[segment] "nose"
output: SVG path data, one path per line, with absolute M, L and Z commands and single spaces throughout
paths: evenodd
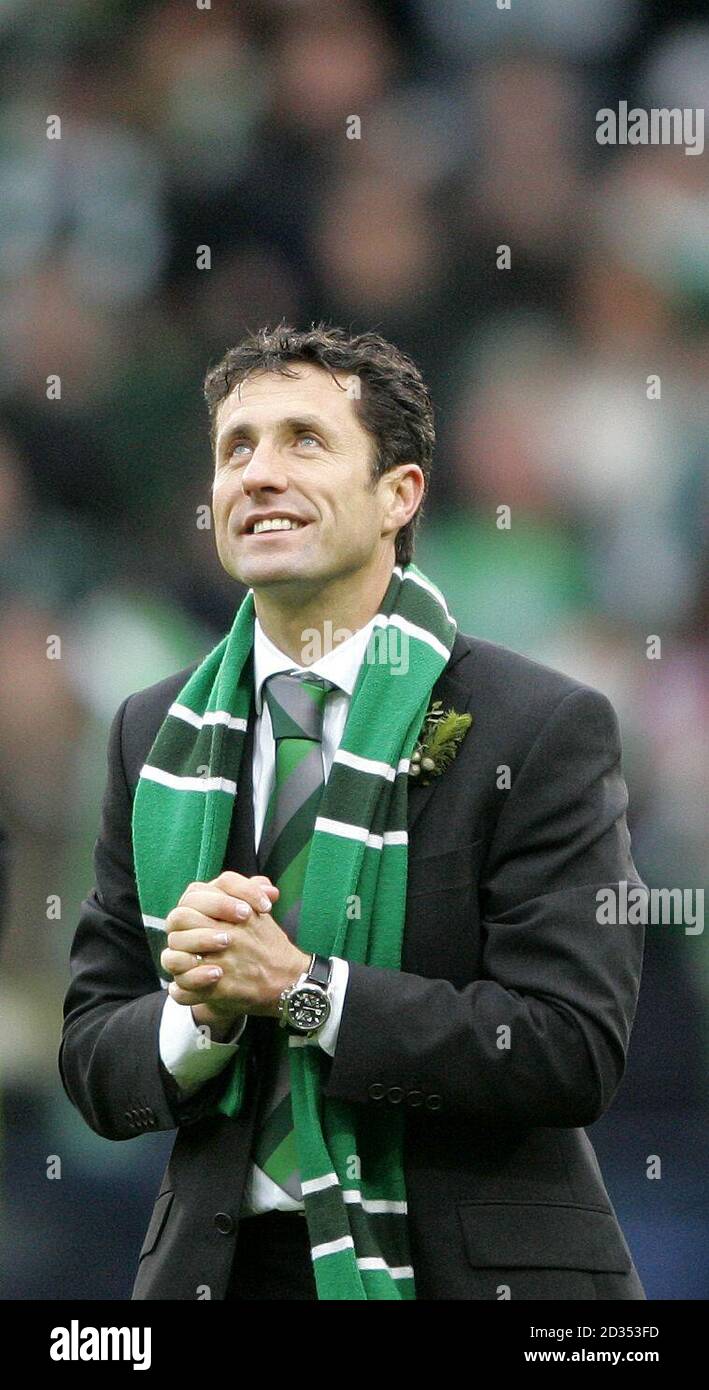
M 288 486 L 288 478 L 276 449 L 261 440 L 254 450 L 251 458 L 244 468 L 242 474 L 242 485 L 244 493 L 249 497 L 252 493 L 264 490 L 285 491 Z

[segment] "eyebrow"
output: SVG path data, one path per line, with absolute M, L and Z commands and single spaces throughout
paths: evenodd
M 311 430 L 329 441 L 332 437 L 331 433 L 317 416 L 311 415 L 300 415 L 291 417 L 286 417 L 276 422 L 276 427 L 279 432 L 301 432 L 305 430 Z M 247 419 L 229 426 L 217 440 L 217 452 L 220 457 L 236 438 L 248 437 L 253 438 L 256 432 L 256 426 Z

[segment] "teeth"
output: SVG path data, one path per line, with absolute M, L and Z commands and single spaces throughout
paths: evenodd
M 253 528 L 253 533 L 256 534 L 266 531 L 284 529 L 282 530 L 297 529 L 300 527 L 301 523 L 287 518 L 280 518 L 279 517 L 256 522 Z

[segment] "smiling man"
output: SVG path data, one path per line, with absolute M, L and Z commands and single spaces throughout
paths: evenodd
M 317 364 L 302 364 L 297 374 L 279 377 L 264 371 L 235 389 L 218 405 L 218 372 L 208 378 L 208 399 L 214 403 L 216 460 L 213 505 L 217 549 L 222 565 L 233 578 L 254 588 L 257 618 L 274 643 L 297 661 L 301 659 L 304 629 L 322 629 L 327 621 L 355 633 L 371 619 L 391 577 L 395 535 L 418 510 L 427 479 L 421 466 L 413 462 L 396 465 L 373 480 L 371 467 L 372 439 L 353 408 L 361 382 L 356 377 L 340 374 L 339 380 Z
M 643 1299 L 645 1295 L 583 1127 L 607 1111 L 623 1075 L 641 973 L 643 927 L 599 925 L 596 889 L 640 880 L 631 858 L 617 718 L 604 694 L 497 645 L 461 634 L 438 588 L 413 563 L 414 537 L 430 477 L 434 440 L 431 399 L 414 363 L 381 337 L 319 326 L 302 333 L 284 325 L 247 336 L 206 378 L 214 452 L 213 507 L 218 554 L 225 571 L 247 589 L 230 631 L 200 663 L 124 700 L 112 725 L 101 830 L 95 849 L 96 886 L 84 903 L 74 942 L 59 1063 L 64 1087 L 93 1130 L 115 1141 L 158 1128 L 178 1131 L 139 1259 L 133 1299 Z

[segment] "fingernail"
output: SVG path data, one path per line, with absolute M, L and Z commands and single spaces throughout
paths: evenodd
M 270 911 L 272 904 L 271 900 L 264 894 L 259 901 L 259 907 L 262 912 L 266 912 Z
M 216 942 L 222 945 L 228 945 L 230 941 L 230 937 L 228 933 L 224 932 L 220 932 L 215 935 Z
M 251 910 L 250 906 L 246 903 L 242 901 L 237 901 L 235 905 L 235 912 L 238 917 L 244 919 L 248 916 Z
M 208 972 L 208 978 L 216 980 L 222 976 L 222 970 L 217 967 L 213 967 Z

